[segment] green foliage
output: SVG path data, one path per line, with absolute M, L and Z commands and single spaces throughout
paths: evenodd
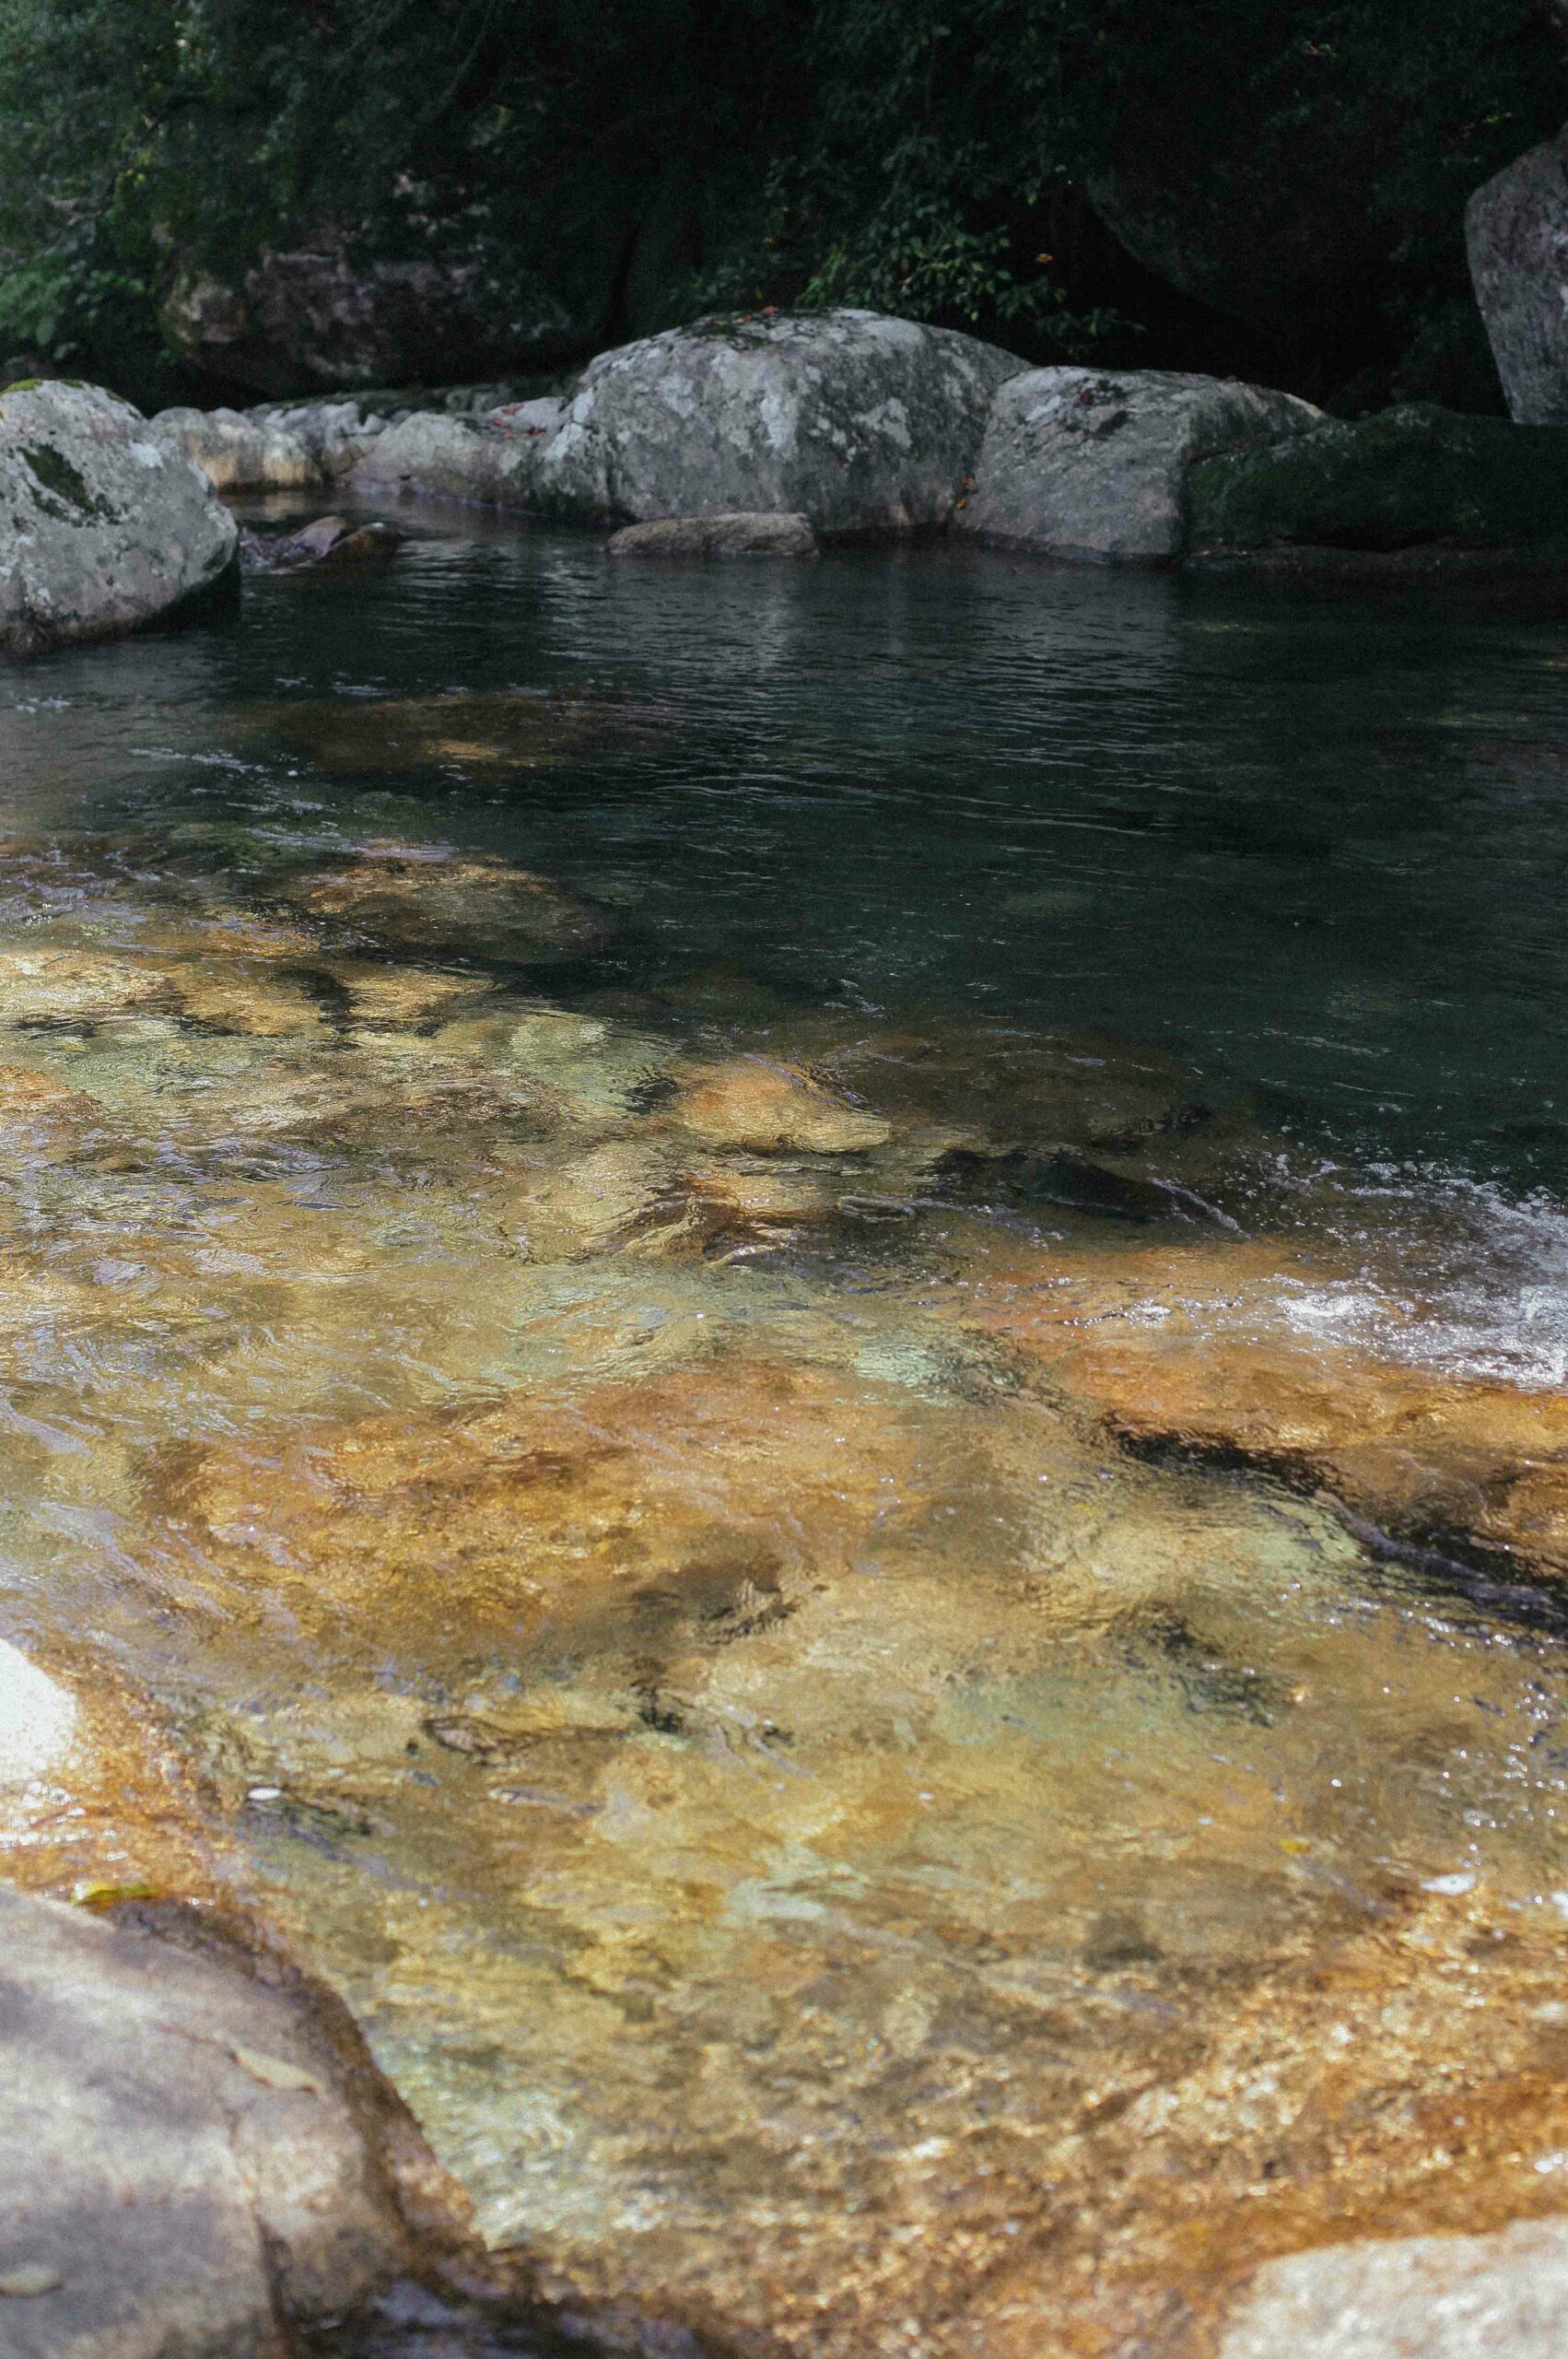
M 1466 297 L 1459 221 L 1469 189 L 1568 115 L 1557 0 L 0 0 L 0 119 L 9 170 L 0 189 L 0 353 L 28 350 L 142 392 L 170 383 L 170 296 L 203 276 L 231 285 L 262 250 L 326 234 L 369 254 L 439 252 L 452 241 L 535 274 L 607 337 L 722 304 L 855 302 L 965 326 L 1042 358 L 1099 355 L 1271 370 L 1319 393 L 1361 370 L 1367 396 L 1485 382 L 1486 358 L 1459 315 Z

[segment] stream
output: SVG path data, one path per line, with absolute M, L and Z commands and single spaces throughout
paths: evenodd
M 6 1874 L 44 1892 L 181 1892 L 249 1910 L 341 1993 L 497 2247 L 527 2254 L 548 2293 L 627 2303 L 754 2353 L 993 2359 L 1198 2349 L 1224 2289 L 1261 2258 L 1349 2236 L 1480 2226 L 1562 2208 L 1568 2185 L 1568 639 L 1559 619 L 1497 603 L 1122 576 L 942 547 L 699 568 L 607 563 L 597 541 L 426 509 L 393 563 L 249 581 L 241 619 L 49 658 L 10 675 L 0 708 L 0 1631 L 78 1699 L 69 1763 L 0 1797 Z

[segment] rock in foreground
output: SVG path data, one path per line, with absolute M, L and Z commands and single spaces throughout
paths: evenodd
M 1188 472 L 1197 459 L 1298 435 L 1318 423 L 1322 413 L 1291 394 L 1207 377 L 1151 370 L 1106 374 L 1080 367 L 1037 369 L 1014 377 L 997 393 L 977 465 L 974 492 L 954 518 L 959 528 L 994 542 L 1066 557 L 1154 561 L 1175 558 L 1186 544 Z
M 293 2348 L 293 2331 L 343 2315 L 458 2239 L 462 2206 L 407 2113 L 375 2071 L 344 2013 L 272 1961 L 248 1963 L 11 1892 L 0 1890 L 0 2349 L 15 2359 L 226 2359 Z
M 615 557 L 703 558 L 763 556 L 807 557 L 820 554 L 809 521 L 802 514 L 740 512 L 658 520 L 622 528 L 607 543 L 608 553 Z
M 139 411 L 101 389 L 55 380 L 14 386 L 0 398 L 0 645 L 13 654 L 35 653 L 55 643 L 115 636 L 179 613 L 216 588 L 234 565 L 237 527 L 198 466 L 155 438 Z
M 1568 424 L 1568 131 L 1526 154 L 1476 191 L 1467 206 L 1466 229 L 1472 281 L 1513 418 L 1523 424 Z
M 604 354 L 590 366 L 556 431 L 538 452 L 536 505 L 567 521 L 621 522 L 761 511 L 803 515 L 823 536 L 906 532 L 945 525 L 978 451 L 991 395 L 1024 365 L 1012 355 L 957 333 L 854 309 L 814 314 L 698 322 Z

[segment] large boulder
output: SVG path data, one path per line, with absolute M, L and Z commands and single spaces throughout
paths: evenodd
M 1188 476 L 1195 462 L 1219 452 L 1276 442 L 1318 425 L 1322 413 L 1291 394 L 1198 375 L 1147 371 L 1105 373 L 1080 367 L 1055 367 L 1016 374 L 997 393 L 976 466 L 974 488 L 954 517 L 956 527 L 994 542 L 1070 557 L 1144 561 L 1168 560 L 1181 554 L 1187 536 Z
M 58 642 L 115 636 L 184 610 L 216 589 L 235 566 L 238 532 L 202 469 L 153 432 L 140 412 L 102 389 L 62 381 L 16 384 L 0 396 L 0 647 L 14 654 L 34 652 Z
M 992 393 L 1026 365 L 1010 354 L 963 334 L 856 309 L 703 321 L 603 354 L 589 366 L 556 432 L 544 442 L 536 462 L 534 502 L 543 511 L 576 521 L 619 523 L 740 511 L 800 513 L 824 536 L 902 533 L 946 524 L 980 446 Z
M 353 470 L 353 482 L 368 492 L 383 496 L 425 496 L 477 504 L 529 510 L 536 501 L 541 452 L 561 417 L 561 403 L 548 399 L 512 405 L 509 413 L 485 417 L 433 411 L 414 413 L 394 423 L 370 441 Z
M 462 2254 L 465 2211 L 400 2102 L 377 2072 L 342 2008 L 275 1961 L 189 1945 L 181 1911 L 150 1911 L 141 1926 L 101 1922 L 76 1909 L 0 1889 L 0 2347 L 9 2359 L 264 2359 L 295 2349 L 297 2336 L 354 2310 L 392 2284 Z
M 1466 228 L 1471 276 L 1512 417 L 1523 424 L 1568 424 L 1568 130 L 1531 150 L 1474 192 L 1467 208 Z
M 1495 549 L 1568 539 L 1568 432 L 1449 412 L 1431 405 L 1405 405 L 1356 421 L 1322 420 L 1309 435 L 1206 459 L 1192 468 L 1188 487 L 1193 547 L 1252 551 L 1293 546 L 1388 554 L 1437 545 L 1453 549 Z

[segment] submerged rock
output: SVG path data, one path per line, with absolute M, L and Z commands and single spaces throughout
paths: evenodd
M 166 1926 L 106 1924 L 55 1904 L 0 1889 L 0 2343 L 18 2359 L 160 2359 L 175 2348 L 191 2359 L 286 2350 L 298 2332 L 350 2313 L 393 2283 L 460 2251 L 465 2225 L 463 2201 L 436 2165 L 411 2117 L 376 2071 L 343 2008 L 274 1960 L 200 1943 L 195 1925 L 171 1913 Z
M 248 571 L 287 571 L 327 564 L 350 564 L 390 557 L 403 544 L 404 536 L 382 520 L 357 523 L 343 516 L 325 516 L 290 534 L 263 535 L 249 530 L 242 531 L 240 551 L 242 568 Z
M 854 309 L 703 321 L 606 353 L 590 364 L 556 432 L 540 445 L 532 498 L 546 513 L 590 522 L 715 516 L 740 511 L 803 515 L 820 535 L 900 533 L 946 524 L 980 444 L 991 395 L 1025 365 L 1008 353 L 957 333 Z
M 1528 1577 L 1568 1580 L 1568 1398 L 1426 1370 L 1315 1332 L 1309 1319 L 1292 1319 L 1293 1304 L 1325 1278 L 1310 1255 L 1263 1241 L 1077 1258 L 1045 1258 L 980 1293 L 972 1308 L 978 1323 L 1040 1358 L 1068 1392 L 1093 1404 L 1120 1432 L 1138 1440 L 1234 1455 L 1324 1485 L 1374 1526 L 1423 1546 L 1478 1550 Z
M 707 1144 L 764 1152 L 804 1152 L 834 1155 L 857 1153 L 884 1145 L 892 1136 L 892 1127 L 883 1118 L 855 1106 L 801 1070 L 755 1055 L 688 1073 L 669 1110 L 680 1128 Z
M 1568 425 L 1568 135 L 1567 130 L 1524 155 L 1473 193 L 1465 212 L 1470 275 L 1511 414 L 1515 422 L 1533 425 Z
M 1320 422 L 1321 413 L 1295 396 L 1230 381 L 1159 371 L 1097 372 L 1085 368 L 1058 367 L 1026 371 L 1000 387 L 974 469 L 974 487 L 954 519 L 957 528 L 994 542 L 1070 557 L 1154 561 L 1179 557 L 1187 544 L 1188 471 L 1200 458 L 1299 435 Z
M 739 512 L 696 517 L 664 519 L 621 528 L 607 543 L 607 553 L 615 557 L 813 557 L 821 553 L 809 522 L 803 515 Z
M 1439 545 L 1456 549 L 1494 549 L 1568 540 L 1568 436 L 1554 428 L 1523 426 L 1413 404 L 1355 421 L 1327 420 L 1291 440 L 1200 460 L 1189 475 L 1191 545 L 1194 550 L 1255 552 L 1304 546 L 1386 554 Z
M 139 411 L 99 388 L 57 381 L 12 385 L 0 399 L 0 647 L 21 655 L 64 641 L 112 637 L 190 610 L 232 573 L 238 529 L 197 465 L 157 439 Z
M 600 946 L 605 935 L 603 920 L 549 879 L 514 867 L 493 855 L 459 853 L 446 847 L 372 841 L 341 863 L 282 881 L 279 897 L 357 934 L 412 948 L 473 952 L 524 963 L 582 957 Z

